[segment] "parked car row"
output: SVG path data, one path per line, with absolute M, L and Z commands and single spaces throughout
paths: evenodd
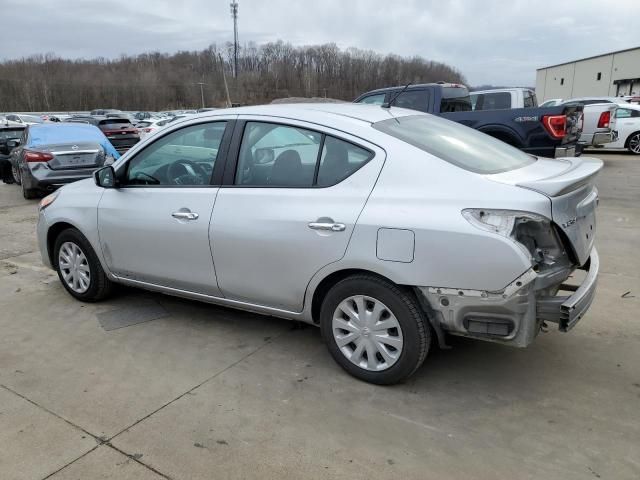
M 636 101 L 638 97 L 579 97 L 567 99 L 553 99 L 546 102 L 557 105 L 580 104 L 584 105 L 586 119 L 588 112 L 592 112 L 591 127 L 585 126 L 585 132 L 599 133 L 592 128 L 595 123 L 596 127 L 604 127 L 608 125 L 614 132 L 609 141 L 599 142 L 595 140 L 589 144 L 597 148 L 612 149 L 624 149 L 636 155 L 640 155 L 640 106 Z

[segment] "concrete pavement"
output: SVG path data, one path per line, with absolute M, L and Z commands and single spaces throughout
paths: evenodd
M 596 152 L 607 163 L 599 181 L 600 197 L 597 244 L 602 260 L 598 294 L 590 312 L 569 335 L 552 330 L 540 335 L 532 347 L 522 350 L 461 339 L 452 340 L 453 350 L 431 352 L 421 370 L 406 384 L 384 388 L 359 382 L 345 374 L 331 359 L 315 328 L 296 329 L 285 321 L 125 288 L 110 300 L 97 304 L 81 304 L 66 294 L 54 274 L 41 267 L 34 241 L 35 202 L 24 201 L 16 185 L 0 185 L 0 479 L 153 479 L 268 478 L 547 479 L 640 479 L 640 324 L 636 313 L 640 304 L 640 159 L 631 156 Z M 107 332 L 100 327 L 95 314 L 146 300 L 158 302 L 171 314 L 167 317 Z

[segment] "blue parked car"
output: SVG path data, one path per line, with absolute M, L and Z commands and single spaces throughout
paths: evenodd
M 24 197 L 30 199 L 54 190 L 65 184 L 90 177 L 93 171 L 119 158 L 119 154 L 99 128 L 92 125 L 60 123 L 56 124 L 42 124 L 30 125 L 25 129 L 21 139 L 9 142 L 13 148 L 10 159 L 15 182 L 21 185 Z

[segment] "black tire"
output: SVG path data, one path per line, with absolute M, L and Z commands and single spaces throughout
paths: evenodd
M 21 185 L 21 177 L 18 168 L 12 164 L 11 169 L 12 175 L 14 180 L 16 184 Z
M 634 132 L 628 137 L 625 143 L 625 148 L 627 148 L 629 152 L 635 155 L 640 155 L 640 132 Z
M 38 198 L 40 196 L 38 191 L 31 189 L 26 188 L 26 187 L 23 181 L 21 185 L 23 196 L 25 199 L 29 200 Z
M 53 253 L 53 265 L 58 274 L 60 280 L 65 289 L 75 298 L 84 302 L 96 302 L 107 298 L 112 292 L 114 285 L 107 277 L 97 256 L 94 250 L 87 239 L 76 229 L 70 228 L 60 233 L 55 241 Z M 67 283 L 63 276 L 59 263 L 60 250 L 63 244 L 69 242 L 77 245 L 86 258 L 89 269 L 89 285 L 86 291 L 81 293 L 73 290 Z
M 358 274 L 346 278 L 334 285 L 326 295 L 321 306 L 320 323 L 322 334 L 330 353 L 338 364 L 354 377 L 374 384 L 387 385 L 402 382 L 412 375 L 423 363 L 428 353 L 431 341 L 431 334 L 428 321 L 413 292 L 374 275 Z M 402 349 L 398 358 L 392 365 L 383 370 L 374 371 L 363 368 L 350 361 L 340 349 L 334 336 L 332 324 L 334 313 L 342 301 L 356 295 L 363 295 L 381 301 L 395 317 L 400 325 L 403 342 Z

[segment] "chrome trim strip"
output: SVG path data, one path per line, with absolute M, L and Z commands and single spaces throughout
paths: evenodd
M 315 325 L 312 320 L 305 317 L 303 312 L 295 312 L 234 300 L 203 294 L 188 291 L 159 285 L 137 280 L 120 277 L 114 274 L 110 274 L 116 282 L 144 289 L 161 292 L 170 295 L 204 302 L 228 307 L 270 316 L 291 320 L 302 321 L 310 324 Z

